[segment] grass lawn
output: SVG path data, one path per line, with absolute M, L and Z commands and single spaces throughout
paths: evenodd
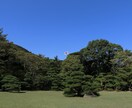
M 74 97 L 70 98 L 66 97 L 63 96 L 62 92 L 48 91 L 31 91 L 33 92 L 19 93 L 12 93 L 0 92 L 0 108 L 132 108 L 132 92 L 101 92 L 101 96 L 96 98 L 94 97 L 88 97 L 80 98 Z

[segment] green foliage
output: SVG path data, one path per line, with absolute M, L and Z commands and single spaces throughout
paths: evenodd
M 110 72 L 111 70 L 111 64 L 110 60 L 113 59 L 114 56 L 117 51 L 121 51 L 123 50 L 121 46 L 119 45 L 113 44 L 107 41 L 108 40 L 104 40 L 100 39 L 102 40 L 96 40 L 89 42 L 88 46 L 85 48 L 81 50 L 81 53 L 83 57 L 83 61 L 85 68 L 85 72 L 88 74 L 95 75 L 99 75 L 100 72 Z
M 10 75 L 6 75 L 1 81 L 2 85 L 2 90 L 5 91 L 18 91 L 19 92 L 21 88 L 21 85 L 18 79 L 14 76 Z
M 52 84 L 50 77 L 46 76 L 45 77 L 41 75 L 38 75 L 35 80 L 34 87 L 35 85 L 36 89 L 41 90 L 50 90 L 51 88 L 51 82 Z
M 51 89 L 54 90 L 62 90 L 63 86 L 61 82 L 62 80 L 61 75 L 60 77 L 61 65 L 62 62 L 58 59 L 57 55 L 53 60 L 50 60 L 50 65 L 49 63 L 50 66 L 48 70 L 47 76 L 50 78 L 51 82 Z
M 98 96 L 101 94 L 97 93 L 100 91 L 100 86 L 99 82 L 94 79 L 93 76 L 87 75 L 85 75 L 84 80 L 85 78 L 83 88 L 84 94 L 92 96 Z
M 72 71 L 74 72 L 71 72 L 70 76 L 67 76 L 65 82 L 66 80 L 65 85 L 66 89 L 64 91 L 64 95 L 67 96 L 83 96 L 83 88 L 82 87 L 83 83 L 83 79 L 84 73 L 82 72 L 76 71 Z
M 76 53 L 77 54 L 72 54 L 68 56 L 68 58 L 64 61 L 62 65 L 63 67 L 63 71 L 65 79 L 65 84 L 64 95 L 67 96 L 77 96 L 81 97 L 85 95 L 85 94 L 95 96 L 95 95 L 99 95 L 98 92 L 99 91 L 97 87 L 99 86 L 97 84 L 94 80 L 93 82 L 93 77 L 89 75 L 85 75 L 84 71 L 84 67 L 81 61 L 81 57 L 80 55 Z
M 62 63 L 62 71 L 64 78 L 64 83 L 65 81 L 64 86 L 65 86 L 64 93 L 65 96 L 83 96 L 83 88 L 82 90 L 83 80 L 84 74 L 83 69 L 83 65 L 81 63 L 80 59 L 80 55 L 78 54 L 79 55 L 75 55 L 71 54 L 73 55 L 69 55 L 67 59 Z
M 3 34 L 3 29 L 1 27 L 0 32 L 0 43 L 2 41 L 6 41 L 6 36 L 8 35 Z

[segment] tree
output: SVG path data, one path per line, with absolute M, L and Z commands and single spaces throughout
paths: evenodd
M 66 87 L 64 90 L 64 95 L 67 96 L 77 96 L 81 97 L 85 94 L 83 94 L 83 90 L 82 85 L 83 87 L 83 81 L 84 73 L 80 71 L 72 71 L 69 77 L 68 75 L 66 78 L 65 88 Z
M 117 54 L 116 52 L 114 57 L 115 58 L 111 59 L 112 64 L 115 69 L 115 70 L 112 71 L 116 71 L 116 68 L 128 68 L 132 66 L 132 52 L 128 50 L 124 50 L 126 51 L 118 51 Z
M 64 78 L 64 83 L 65 81 L 64 86 L 65 86 L 64 93 L 65 96 L 83 96 L 83 87 L 82 89 L 83 81 L 84 74 L 83 71 L 83 65 L 81 63 L 80 59 L 80 55 L 78 54 L 72 54 L 68 56 L 66 60 L 62 63 L 62 69 L 63 67 L 62 71 Z
M 98 83 L 99 84 L 99 88 L 97 89 L 101 90 L 105 90 L 105 86 L 106 78 L 105 79 L 106 74 L 104 73 L 100 73 L 95 79 Z
M 85 69 L 85 73 L 91 75 L 97 75 L 95 76 L 99 75 L 99 73 L 105 72 L 103 73 L 110 72 L 111 70 L 111 61 L 109 60 L 113 59 L 114 56 L 117 51 L 123 50 L 121 46 L 116 44 L 113 44 L 106 40 L 100 39 L 102 40 L 96 40 L 89 42 L 88 46 L 85 48 L 84 48 L 80 51 L 83 57 L 81 58 L 83 58 L 83 62 Z
M 2 90 L 5 91 L 18 91 L 18 93 L 21 89 L 21 85 L 18 79 L 14 76 L 10 75 L 6 75 L 1 81 L 2 85 Z
M 97 96 L 101 95 L 98 93 L 100 90 L 100 85 L 98 81 L 94 79 L 94 77 L 90 75 L 85 75 L 84 78 L 83 90 L 84 94 L 91 96 Z
M 51 83 L 52 81 L 51 85 L 51 89 L 54 90 L 62 90 L 63 88 L 62 83 L 62 79 L 60 75 L 62 61 L 58 59 L 57 55 L 55 58 L 50 60 L 49 68 L 48 71 L 47 76 L 50 77 Z
M 116 88 L 118 89 L 116 90 L 131 90 L 131 83 L 132 67 L 132 55 L 131 51 L 127 50 L 125 51 L 121 51 L 117 52 L 112 60 L 111 59 L 112 65 L 112 73 L 114 73 L 114 74 L 118 79 L 118 83 Z
M 3 41 L 7 41 L 6 38 L 7 35 L 3 34 L 3 29 L 1 27 L 0 32 L 0 42 Z
M 35 79 L 34 80 L 34 85 L 36 88 L 34 89 L 41 90 L 51 90 L 51 86 L 52 82 L 50 78 L 51 77 L 41 75 L 37 75 Z

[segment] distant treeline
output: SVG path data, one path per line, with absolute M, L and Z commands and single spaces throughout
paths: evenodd
M 57 56 L 53 59 L 48 58 L 42 55 L 36 55 L 23 48 L 20 46 L 16 45 L 12 42 L 9 42 L 6 37 L 3 33 L 2 29 L 0 29 L 0 91 L 10 91 L 31 90 L 63 90 L 65 96 L 81 96 L 79 97 L 86 95 L 97 96 L 100 94 L 97 92 L 104 90 L 115 91 L 113 90 L 120 91 L 132 91 L 132 52 L 128 50 L 123 50 L 123 48 L 119 45 L 111 43 L 109 41 L 101 39 L 99 40 L 94 40 L 88 43 L 86 47 L 77 52 L 69 54 L 65 60 L 59 60 Z

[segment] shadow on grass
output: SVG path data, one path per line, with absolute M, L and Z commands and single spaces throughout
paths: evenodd
M 18 91 L 20 92 L 16 91 L 4 91 L 0 90 L 0 92 L 4 92 L 13 93 L 19 93 L 17 94 L 22 93 L 26 93 L 26 91 Z
M 17 94 L 22 93 L 27 93 L 24 91 L 18 91 L 20 92 L 16 91 L 9 91 L 9 93 L 19 93 Z

